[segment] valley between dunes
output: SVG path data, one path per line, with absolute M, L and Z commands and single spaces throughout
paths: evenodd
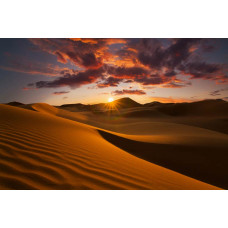
M 220 132 L 181 123 L 176 123 L 149 120 L 145 118 L 137 119 L 125 118 L 109 121 L 104 118 L 89 112 L 72 112 L 56 108 L 47 104 L 37 103 L 24 108 L 0 104 L 0 189 L 134 189 L 221 189 L 228 189 L 227 177 L 228 173 L 228 135 Z

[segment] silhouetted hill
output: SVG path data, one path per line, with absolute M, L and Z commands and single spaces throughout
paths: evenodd
M 127 97 L 119 99 L 109 103 L 104 103 L 88 105 L 83 104 L 79 103 L 73 104 L 66 104 L 59 106 L 55 107 L 59 108 L 74 112 L 83 111 L 103 112 L 106 111 L 110 112 L 110 110 L 124 110 L 120 112 L 113 112 L 113 115 L 121 115 L 129 117 L 151 117 L 158 116 L 156 117 L 169 116 L 203 116 L 207 117 L 220 116 L 228 116 L 228 102 L 221 99 L 208 100 L 204 100 L 190 103 L 167 103 L 153 102 L 142 105 L 143 104 L 138 103 L 130 98 Z M 8 105 L 15 106 L 28 109 L 32 109 L 30 104 L 27 105 L 19 102 L 13 101 L 15 102 L 9 102 Z
M 18 102 L 15 101 L 7 103 L 7 105 L 16 106 L 23 106 L 25 104 Z
M 112 103 L 116 104 L 118 108 L 130 108 L 143 106 L 143 105 L 138 103 L 130 98 L 126 97 L 124 98 L 118 99 L 112 102 Z
M 88 105 L 86 105 L 79 103 L 75 103 L 77 104 L 64 104 L 60 106 L 56 106 L 56 107 L 64 109 L 70 111 L 88 111 Z
M 161 102 L 155 101 L 152 102 L 143 104 L 145 105 L 143 106 L 149 107 L 161 104 Z
M 82 103 L 78 103 L 74 104 L 65 104 L 60 106 L 56 106 L 56 107 L 70 111 L 90 111 L 103 110 L 105 108 L 105 104 L 103 103 L 90 105 L 80 104 Z
M 215 100 L 206 100 L 189 103 L 180 103 L 168 104 L 164 105 L 164 104 L 157 106 L 157 110 L 165 114 L 173 116 L 187 116 L 191 115 L 204 116 L 218 116 L 228 115 L 228 102 L 225 101 L 221 99 L 217 99 Z
M 55 106 L 69 111 L 98 111 L 114 109 L 116 108 L 121 109 L 126 108 L 141 107 L 142 105 L 127 97 L 125 98 L 121 98 L 109 103 L 103 103 L 88 105 L 83 104 L 79 103 L 73 104 L 66 104 L 59 106 Z

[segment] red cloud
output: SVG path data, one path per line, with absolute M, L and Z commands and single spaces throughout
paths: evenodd
M 155 85 L 162 85 L 166 88 L 180 88 L 186 86 L 190 86 L 191 82 L 177 82 L 177 76 L 181 74 L 187 76 L 191 76 L 191 79 L 199 79 L 213 80 L 220 83 L 228 82 L 228 77 L 225 72 L 225 68 L 220 64 L 206 63 L 195 58 L 194 53 L 200 49 L 204 50 L 205 43 L 204 39 L 168 39 L 165 47 L 159 39 L 96 39 L 86 38 L 87 39 L 76 38 L 72 39 L 29 39 L 32 43 L 44 51 L 56 56 L 58 61 L 64 64 L 69 61 L 83 69 L 77 72 L 70 70 L 64 70 L 56 69 L 51 66 L 44 67 L 43 74 L 56 76 L 59 75 L 60 77 L 52 81 L 41 81 L 36 83 L 36 88 L 51 87 L 56 87 L 68 86 L 72 88 L 76 88 L 86 84 L 97 83 L 97 88 L 102 88 L 110 86 L 116 87 L 120 83 L 135 82 L 144 86 Z M 24 72 L 36 73 L 41 72 L 40 68 L 30 65 L 30 68 L 17 67 L 18 71 L 23 68 Z M 116 45 L 121 46 L 121 48 L 116 48 Z
M 84 39 L 77 38 L 73 39 L 29 39 L 32 43 L 40 48 L 44 51 L 57 56 L 57 60 L 62 63 L 66 63 L 68 60 L 76 65 L 88 69 L 95 69 L 100 68 L 103 64 L 103 60 L 107 58 L 108 45 L 115 42 L 119 43 L 121 39 Z M 122 42 L 126 42 L 123 39 Z
M 37 89 L 37 88 L 24 87 L 21 89 L 25 91 Z

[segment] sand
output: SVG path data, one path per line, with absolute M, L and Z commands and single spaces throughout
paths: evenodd
M 0 105 L 0 189 L 214 189 L 227 188 L 224 179 L 227 171 L 224 167 L 225 163 L 227 144 L 227 135 L 210 130 L 182 124 L 159 122 L 145 122 L 146 119 L 137 121 L 125 117 L 115 120 L 105 119 L 88 112 L 69 112 L 65 110 L 61 110 L 49 105 L 40 103 L 29 106 L 31 110 L 5 105 Z M 221 165 L 217 165 L 218 158 L 224 161 Z M 201 167 L 202 171 L 196 167 Z M 207 173 L 209 169 L 211 173 Z

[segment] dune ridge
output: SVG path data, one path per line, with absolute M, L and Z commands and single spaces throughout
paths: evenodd
M 0 105 L 0 176 L 0 188 L 3 189 L 220 189 L 216 187 L 178 173 L 146 161 L 136 157 L 119 148 L 106 140 L 101 136 L 96 128 L 88 125 L 56 116 L 55 109 L 50 109 L 41 104 L 38 112 L 5 105 Z

